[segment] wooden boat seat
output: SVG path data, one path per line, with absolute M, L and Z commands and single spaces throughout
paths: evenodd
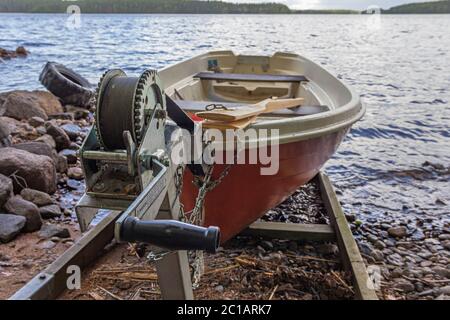
M 247 85 L 243 85 L 227 84 L 219 83 L 213 85 L 215 93 L 224 94 L 240 97 L 243 97 L 251 95 L 253 97 L 263 97 L 259 100 L 264 100 L 264 97 L 270 96 L 283 97 L 289 94 L 289 87 L 272 86 L 268 85 L 267 86 L 261 85 L 253 85 L 251 84 Z
M 307 82 L 308 80 L 305 76 L 301 75 L 283 75 L 261 74 L 249 74 L 227 73 L 200 72 L 193 77 L 198 78 L 202 80 L 230 81 L 258 82 L 285 82 L 294 83 Z
M 187 111 L 196 112 L 205 111 L 206 106 L 213 104 L 221 105 L 228 108 L 236 108 L 249 107 L 249 105 L 238 103 L 221 102 L 203 101 L 180 100 L 176 100 L 176 103 L 183 109 Z M 312 115 L 329 111 L 331 109 L 327 106 L 312 106 L 305 105 L 292 109 L 288 109 L 280 110 L 272 113 L 270 115 L 287 117 L 306 116 Z

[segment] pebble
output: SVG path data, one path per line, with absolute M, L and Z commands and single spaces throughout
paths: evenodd
M 433 296 L 434 294 L 434 290 L 432 289 L 431 289 L 424 291 L 420 292 L 418 296 L 422 297 L 429 296 Z
M 372 243 L 374 243 L 378 241 L 378 237 L 372 234 L 369 234 L 367 237 L 368 240 Z
M 45 120 L 40 117 L 34 116 L 36 117 L 31 117 L 28 121 L 28 123 L 32 126 L 36 128 L 37 127 L 43 126 L 45 124 Z
M 82 169 L 77 167 L 72 167 L 68 169 L 68 173 L 69 178 L 77 180 L 82 180 L 84 179 L 84 175 Z
M 407 249 L 412 249 L 414 247 L 414 243 L 406 241 L 398 241 L 396 244 L 396 246 L 403 247 Z
M 416 241 L 421 241 L 425 239 L 425 234 L 420 230 L 416 230 L 411 236 L 411 240 Z
M 420 292 L 421 292 L 424 290 L 424 286 L 423 283 L 419 282 L 417 282 L 413 285 L 415 286 L 415 291 Z
M 75 150 L 67 149 L 63 149 L 59 154 L 59 155 L 64 156 L 68 159 L 67 160 L 68 164 L 76 164 L 78 160 L 77 156 L 77 152 Z
M 450 279 L 450 269 L 441 267 L 435 267 L 431 269 L 434 271 L 433 272 L 441 277 L 445 278 Z
M 66 124 L 61 126 L 61 127 L 69 137 L 72 141 L 76 139 L 80 135 L 82 131 L 80 127 L 78 125 L 70 123 Z
M 443 287 L 439 289 L 439 293 L 445 295 L 450 296 L 450 286 L 446 286 L 444 287 Z
M 371 255 L 376 261 L 381 262 L 384 260 L 384 254 L 379 250 L 373 250 L 371 253 Z
M 67 185 L 69 189 L 76 190 L 80 189 L 83 185 L 82 183 L 76 180 L 72 179 L 68 179 L 67 181 Z
M 395 266 L 403 266 L 403 260 L 401 256 L 397 253 L 395 253 L 393 254 L 388 256 L 387 258 L 387 262 Z
M 48 250 L 54 248 L 56 245 L 56 243 L 50 240 L 44 242 L 38 246 L 42 249 L 44 249 Z
M 433 264 L 431 261 L 426 260 L 422 262 L 421 261 L 420 266 L 424 268 L 429 267 Z
M 15 238 L 20 232 L 24 227 L 26 223 L 26 218 L 22 216 L 12 215 L 0 213 L 0 243 L 4 242 L 5 243 L 9 242 Z
M 395 247 L 397 242 L 393 239 L 387 239 L 385 242 L 388 247 Z
M 386 230 L 388 230 L 391 226 L 388 224 L 383 223 L 380 225 L 381 229 Z
M 215 291 L 222 293 L 224 291 L 224 287 L 221 285 L 219 285 L 215 287 Z
M 436 239 L 430 238 L 426 239 L 424 241 L 425 244 L 437 245 L 440 245 L 440 241 Z
M 48 205 L 39 208 L 39 212 L 42 218 L 45 219 L 52 219 L 60 217 L 62 213 L 60 207 L 57 205 Z
M 371 255 L 371 253 L 373 250 L 373 248 L 371 244 L 363 242 L 359 243 L 360 252 L 366 255 Z
M 432 257 L 433 254 L 431 252 L 424 250 L 423 250 L 417 254 L 420 257 L 424 259 L 428 259 Z
M 403 226 L 398 226 L 400 227 L 392 227 L 387 230 L 388 234 L 392 237 L 397 238 L 402 238 L 406 236 L 407 234 L 407 228 Z
M 36 132 L 40 135 L 45 135 L 47 131 L 46 130 L 44 126 L 40 126 L 36 128 Z
M 450 240 L 450 234 L 442 234 L 440 235 L 439 235 L 438 239 L 442 241 L 446 240 Z
M 57 237 L 59 242 L 59 238 L 68 239 L 71 237 L 69 230 L 66 228 L 56 225 L 54 225 L 48 224 L 43 226 L 41 230 L 38 234 L 40 238 L 47 239 L 52 239 L 53 237 Z
M 411 292 L 415 290 L 415 287 L 411 282 L 404 279 L 401 280 L 394 284 L 396 288 L 401 290 L 405 292 Z
M 376 240 L 378 241 L 375 241 L 374 245 L 377 249 L 382 250 L 386 248 L 386 244 L 382 241 L 380 240 Z

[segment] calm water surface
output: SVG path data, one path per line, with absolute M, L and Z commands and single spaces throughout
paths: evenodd
M 319 63 L 350 84 L 360 93 L 368 108 L 366 118 L 355 126 L 335 157 L 327 164 L 327 170 L 336 186 L 341 190 L 340 196 L 347 210 L 353 212 L 363 221 L 419 218 L 438 225 L 450 220 L 450 52 L 450 15 L 384 16 L 379 21 L 363 16 L 329 16 L 305 15 L 273 16 L 257 15 L 245 16 L 223 15 L 83 15 L 80 29 L 70 30 L 65 27 L 66 15 L 48 15 L 0 14 L 0 47 L 12 48 L 23 44 L 32 54 L 29 58 L 13 60 L 0 64 L 0 91 L 41 88 L 37 78 L 44 63 L 49 60 L 63 63 L 76 70 L 95 83 L 104 70 L 119 66 L 131 74 L 136 74 L 147 68 L 160 68 L 209 50 L 231 49 L 236 52 L 258 54 L 271 54 L 277 51 L 292 51 L 305 55 Z M 423 166 L 427 161 L 436 165 Z

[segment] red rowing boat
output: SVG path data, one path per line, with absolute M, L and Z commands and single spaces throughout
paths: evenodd
M 261 169 L 266 166 L 259 164 L 233 164 L 228 174 L 216 188 L 207 194 L 204 206 L 204 225 L 208 226 L 212 225 L 221 227 L 222 242 L 227 241 L 265 214 L 269 210 L 281 203 L 301 186 L 309 182 L 335 153 L 351 126 L 363 116 L 365 111 L 358 96 L 343 82 L 313 62 L 301 56 L 288 53 L 278 53 L 272 56 L 250 56 L 236 55 L 228 50 L 208 53 L 159 71 L 167 93 L 186 111 L 192 114 L 204 111 L 206 106 L 219 105 L 225 109 L 237 110 L 241 106 L 247 106 L 274 96 L 283 99 L 303 98 L 304 103 L 298 108 L 281 110 L 259 115 L 245 130 L 279 130 L 279 170 L 273 175 L 261 175 Z M 193 179 L 192 173 L 186 170 L 182 200 L 186 210 L 193 209 L 198 193 L 198 188 L 192 183 Z M 228 164 L 215 164 L 212 178 L 217 180 Z M 258 143 L 267 138 L 258 137 Z M 245 153 L 252 152 L 250 147 Z

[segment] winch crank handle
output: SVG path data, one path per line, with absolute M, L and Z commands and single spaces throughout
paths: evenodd
M 212 227 L 206 228 L 194 225 L 184 223 L 174 220 L 163 220 L 141 221 L 134 217 L 129 216 L 122 222 L 120 239 L 125 242 L 141 242 L 146 243 L 170 250 L 203 250 L 209 253 L 216 253 L 220 243 L 220 229 L 217 227 Z

